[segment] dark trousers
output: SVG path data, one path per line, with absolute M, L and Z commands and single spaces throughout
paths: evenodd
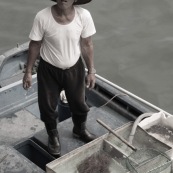
M 52 65 L 46 62 L 42 59 L 40 61 L 37 74 L 38 86 L 38 102 L 40 111 L 41 119 L 41 120 L 47 124 L 55 124 L 56 120 L 58 116 L 58 112 L 56 112 L 56 108 L 58 103 L 59 95 L 63 88 L 65 91 L 69 106 L 72 113 L 72 117 L 73 121 L 74 122 L 78 123 L 86 121 L 87 112 L 89 111 L 89 107 L 87 105 L 85 101 L 85 70 L 84 65 L 81 58 L 79 58 L 78 62 L 73 66 L 69 69 L 63 70 Z

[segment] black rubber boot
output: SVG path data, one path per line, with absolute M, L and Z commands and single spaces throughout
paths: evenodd
M 74 122 L 73 133 L 74 137 L 78 138 L 83 141 L 87 143 L 92 141 L 92 140 L 96 139 L 96 136 L 88 131 L 86 127 L 86 125 L 87 113 L 86 115 L 78 116 L 72 116 L 73 124 Z
M 60 156 L 61 154 L 61 148 L 59 140 L 58 132 L 57 129 L 53 129 L 55 130 L 49 130 L 48 133 L 48 152 L 53 155 Z
M 86 128 L 86 124 L 85 126 L 86 123 L 82 123 L 80 128 L 75 126 L 74 125 L 73 132 L 74 137 L 78 138 L 83 141 L 87 143 L 92 141 L 97 138 L 96 137 L 96 136 L 88 131 Z
M 48 139 L 48 152 L 53 155 L 58 156 L 56 157 L 60 156 L 61 152 L 61 147 L 60 145 L 58 132 L 57 127 L 57 122 L 56 121 L 49 123 L 45 123 L 46 131 L 47 129 Z

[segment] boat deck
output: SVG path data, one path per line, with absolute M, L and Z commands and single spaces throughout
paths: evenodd
M 0 134 L 0 150 L 4 151 L 0 153 L 0 164 L 2 165 L 0 168 L 0 172 L 6 172 L 7 170 L 12 172 L 17 170 L 23 168 L 22 172 L 30 172 L 34 171 L 39 172 L 45 172 L 45 165 L 49 162 L 55 159 L 55 157 L 50 155 L 47 151 L 47 134 L 43 122 L 39 118 L 39 114 L 37 102 L 32 104 L 12 114 L 0 118 L 0 125 L 1 129 Z M 96 122 L 97 119 L 100 119 L 113 129 L 115 129 L 130 121 L 129 119 L 121 115 L 118 112 L 106 106 L 101 108 L 91 107 L 88 117 L 87 125 L 88 129 L 99 137 L 109 132 Z M 59 122 L 58 127 L 61 145 L 61 150 L 62 156 L 77 148 L 84 145 L 85 143 L 73 137 L 72 132 L 73 124 L 70 117 L 62 122 Z M 44 157 L 41 158 L 42 161 L 39 163 L 37 158 L 40 154 Z M 8 162 L 12 164 L 4 164 Z M 26 159 L 26 162 L 22 161 Z M 33 156 L 30 155 L 33 154 Z

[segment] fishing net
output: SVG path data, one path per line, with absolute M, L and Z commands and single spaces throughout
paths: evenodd
M 87 158 L 83 161 L 80 164 L 77 169 L 78 171 L 78 173 L 112 173 L 109 171 L 110 159 L 110 158 L 106 153 L 102 152 L 104 153 L 100 152 L 98 152 L 91 155 L 91 156 Z
M 128 157 L 127 156 L 126 163 L 127 168 L 130 172 L 131 173 L 171 173 L 171 160 L 166 154 L 154 149 L 150 149 L 146 148 L 148 149 L 140 149 L 134 152 Z

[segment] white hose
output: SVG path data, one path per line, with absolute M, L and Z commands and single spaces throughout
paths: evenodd
M 132 128 L 131 132 L 129 136 L 129 142 L 131 145 L 136 131 L 136 129 L 138 125 L 143 118 L 149 117 L 154 113 L 149 112 L 151 113 L 145 113 L 140 115 L 135 121 Z

